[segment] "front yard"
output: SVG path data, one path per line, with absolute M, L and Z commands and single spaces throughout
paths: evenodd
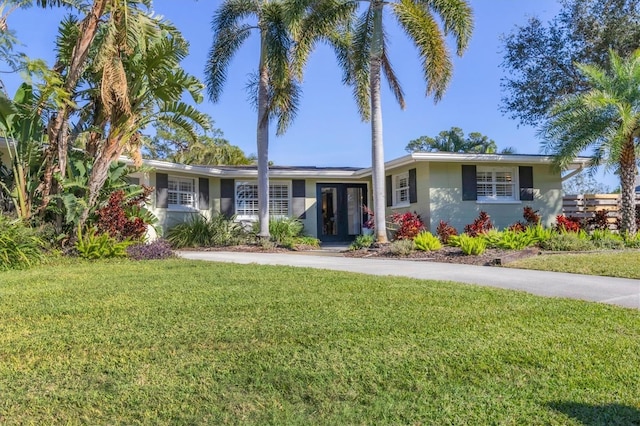
M 427 424 L 640 424 L 640 317 L 637 311 L 585 302 L 544 298 L 515 292 L 452 284 L 282 267 L 245 266 L 177 260 L 141 262 L 120 261 L 82 262 L 0 274 L 0 423 L 5 424 Z

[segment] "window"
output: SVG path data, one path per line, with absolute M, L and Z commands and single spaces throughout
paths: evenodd
M 402 206 L 410 204 L 409 187 L 409 173 L 402 173 L 404 174 L 394 175 L 394 183 L 393 206 Z
M 241 218 L 256 218 L 259 212 L 258 207 L 258 187 L 256 182 L 236 182 L 236 215 Z M 269 211 L 271 216 L 290 216 L 290 189 L 288 184 L 284 183 L 270 183 L 269 190 Z
M 518 201 L 516 189 L 516 174 L 514 168 L 502 168 L 496 167 L 492 168 L 478 167 L 476 175 L 477 187 L 477 200 L 482 201 Z
M 182 178 L 170 176 L 168 179 L 168 208 L 197 208 L 197 199 L 194 179 L 188 178 Z

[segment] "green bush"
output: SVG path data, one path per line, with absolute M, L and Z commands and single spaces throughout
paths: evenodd
M 167 232 L 167 239 L 173 248 L 225 246 L 240 244 L 246 241 L 247 235 L 241 224 L 235 222 L 233 218 L 228 219 L 221 215 L 209 219 L 199 214 L 194 216 L 187 222 L 176 225 Z
M 457 236 L 451 236 L 449 240 L 450 244 L 455 247 L 459 247 L 465 255 L 481 255 L 486 251 L 487 245 L 485 238 L 482 236 L 472 237 L 464 233 Z
M 306 248 L 310 247 L 317 248 L 320 246 L 320 241 L 316 238 L 308 236 L 302 236 L 298 237 L 290 238 L 281 243 L 281 246 L 287 248 L 294 250 L 301 248 Z
M 355 239 L 353 243 L 349 246 L 349 250 L 358 250 L 371 247 L 375 241 L 375 235 L 358 235 Z
M 625 248 L 625 241 L 623 237 L 618 234 L 616 234 L 607 229 L 594 229 L 591 234 L 591 240 L 594 246 L 599 249 L 608 249 L 617 250 Z
M 623 235 L 623 239 L 625 244 L 625 247 L 630 248 L 640 248 L 640 232 L 632 236 L 627 234 Z
M 535 245 L 537 241 L 534 236 L 525 231 L 519 232 L 508 230 L 499 232 L 492 230 L 482 236 L 485 240 L 488 247 L 498 248 L 508 250 L 522 250 L 528 247 Z
M 535 226 L 531 226 L 527 227 L 524 233 L 530 236 L 535 242 L 535 244 L 540 245 L 554 236 L 556 233 L 553 229 L 549 228 L 544 228 L 542 225 L 538 224 Z
M 127 257 L 127 247 L 131 245 L 132 241 L 128 240 L 120 241 L 106 233 L 99 234 L 95 228 L 91 228 L 84 236 L 80 231 L 78 234 L 78 239 L 76 242 L 75 247 L 81 257 L 88 259 L 98 259 L 120 257 Z
M 540 243 L 541 248 L 552 251 L 585 251 L 592 250 L 596 247 L 590 240 L 588 235 L 582 231 L 577 233 L 573 232 L 565 232 L 555 233 L 552 237 L 545 241 Z
M 275 242 L 279 245 L 284 245 L 291 244 L 291 240 L 300 236 L 304 228 L 303 222 L 296 218 L 283 217 L 279 218 L 271 218 L 269 222 L 269 231 L 271 240 Z M 254 230 L 257 232 L 259 228 L 259 223 L 254 224 Z
M 0 270 L 19 269 L 27 268 L 43 261 L 44 259 L 44 243 L 42 239 L 37 236 L 36 231 L 26 226 L 20 220 L 11 220 L 0 213 Z
M 397 240 L 392 242 L 389 247 L 389 252 L 396 256 L 407 256 L 411 254 L 415 250 L 414 241 L 410 239 L 403 239 L 401 240 Z
M 417 250 L 426 251 L 434 251 L 441 250 L 442 246 L 439 238 L 427 231 L 423 231 L 418 234 L 414 239 L 414 245 Z

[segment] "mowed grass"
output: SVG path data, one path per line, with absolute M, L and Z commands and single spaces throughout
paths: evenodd
M 615 251 L 594 253 L 574 254 L 562 254 L 542 255 L 528 258 L 507 264 L 507 267 L 585 274 L 637 279 L 640 279 L 640 251 L 634 250 L 632 251 Z
M 585 302 L 545 298 L 514 292 L 455 284 L 291 268 L 172 260 L 133 263 L 126 261 L 71 264 L 0 274 L 0 424 L 336 424 L 531 425 L 640 424 L 640 316 L 638 311 Z

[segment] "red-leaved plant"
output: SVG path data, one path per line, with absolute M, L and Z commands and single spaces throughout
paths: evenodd
M 141 239 L 145 234 L 147 230 L 147 225 L 142 218 L 136 217 L 129 217 L 127 210 L 135 206 L 141 206 L 147 201 L 152 188 L 148 187 L 143 187 L 143 192 L 135 196 L 127 199 L 123 190 L 119 190 L 111 193 L 107 204 L 96 211 L 97 220 L 96 225 L 99 233 L 107 233 L 112 237 L 120 241 L 128 239 Z
M 419 215 L 415 213 L 408 212 L 403 214 L 396 213 L 391 216 L 391 222 L 397 226 L 394 236 L 394 240 L 413 239 L 421 232 L 425 230 L 424 224 Z
M 536 225 L 540 222 L 541 218 L 542 217 L 538 214 L 538 210 L 534 210 L 533 208 L 529 206 L 525 206 L 523 210 L 523 218 L 525 219 L 526 223 L 532 225 Z
M 489 215 L 484 211 L 480 211 L 479 216 L 475 219 L 473 223 L 469 224 L 464 227 L 464 232 L 471 237 L 475 237 L 486 233 L 493 228 Z
M 443 244 L 447 244 L 450 237 L 458 235 L 457 230 L 447 222 L 441 219 L 437 227 L 436 232 L 438 236 Z
M 556 225 L 555 227 L 557 231 L 572 232 L 578 232 L 581 228 L 580 220 L 577 218 L 569 216 L 569 217 L 562 215 L 558 215 L 556 218 Z

